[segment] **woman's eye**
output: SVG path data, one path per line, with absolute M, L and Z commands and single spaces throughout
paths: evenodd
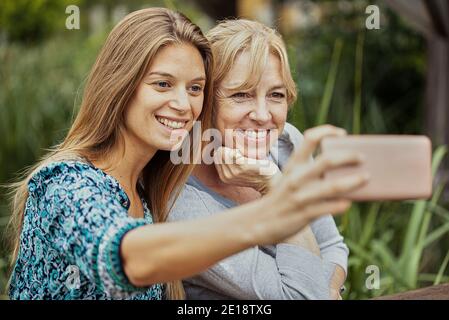
M 243 92 L 240 92 L 236 93 L 231 96 L 232 98 L 241 99 L 249 98 L 250 96 L 250 94 L 248 93 Z
M 171 85 L 166 81 L 157 81 L 155 84 L 160 87 L 163 88 L 167 88 Z
M 198 93 L 202 91 L 203 89 L 203 87 L 199 85 L 193 85 L 191 88 L 192 91 L 196 93 Z
M 272 97 L 276 99 L 281 99 L 285 98 L 285 94 L 284 94 L 280 92 L 274 92 L 271 94 L 271 98 Z

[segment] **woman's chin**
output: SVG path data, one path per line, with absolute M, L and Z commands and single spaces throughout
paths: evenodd
M 172 135 L 168 138 L 164 137 L 164 139 L 161 139 L 160 144 L 159 143 L 160 148 L 158 149 L 165 151 L 174 151 L 178 150 L 183 147 L 183 143 L 188 141 L 186 141 L 186 136 L 187 138 L 188 134 L 181 131 L 176 135 Z

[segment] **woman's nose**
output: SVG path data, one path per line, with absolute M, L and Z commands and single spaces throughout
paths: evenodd
M 256 108 L 250 112 L 249 117 L 251 120 L 263 123 L 267 122 L 271 120 L 272 116 L 268 107 L 265 101 L 260 101 L 259 103 L 258 101 Z
M 176 98 L 171 101 L 171 107 L 181 113 L 185 113 L 190 110 L 190 102 L 188 96 L 188 94 L 186 90 L 180 89 L 182 90 L 178 90 L 176 97 Z

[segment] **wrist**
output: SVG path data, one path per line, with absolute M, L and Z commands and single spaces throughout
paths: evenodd
M 271 195 L 268 195 L 257 200 L 247 205 L 248 206 L 253 205 L 249 208 L 251 212 L 245 220 L 247 225 L 245 229 L 251 240 L 253 245 L 265 245 L 272 244 L 278 241 L 275 234 L 276 232 L 273 233 L 273 216 L 272 218 L 274 212 L 279 212 L 275 205 L 276 201 L 273 200 Z M 270 238 L 270 233 L 272 235 Z M 267 222 L 271 221 L 271 223 Z

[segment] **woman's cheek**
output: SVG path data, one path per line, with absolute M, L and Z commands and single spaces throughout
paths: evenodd
M 274 122 L 278 127 L 282 125 L 283 126 L 287 120 L 288 108 L 288 106 L 286 105 L 279 109 L 277 112 L 272 112 Z
M 203 99 L 202 99 L 194 105 L 193 112 L 192 110 L 194 120 L 197 120 L 201 113 L 203 108 Z

